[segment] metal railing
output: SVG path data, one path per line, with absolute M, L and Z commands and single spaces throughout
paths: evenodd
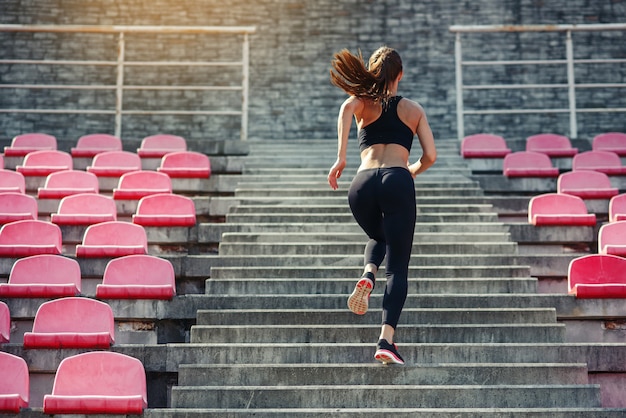
M 451 26 L 450 31 L 456 34 L 455 46 L 457 127 L 459 141 L 465 136 L 464 115 L 552 113 L 569 113 L 570 138 L 574 139 L 578 137 L 577 113 L 610 112 L 626 112 L 625 107 L 581 108 L 576 106 L 576 88 L 590 89 L 597 88 L 626 88 L 626 83 L 576 83 L 574 69 L 575 64 L 605 64 L 626 63 L 626 59 L 575 59 L 572 32 L 626 31 L 626 24 L 607 24 L 565 25 L 513 25 Z M 565 36 L 565 59 L 541 60 L 504 60 L 464 61 L 462 55 L 462 44 L 461 35 L 469 33 L 510 33 L 512 32 L 563 32 Z M 524 109 L 493 109 L 467 110 L 464 106 L 464 90 L 521 89 L 534 89 L 567 89 L 568 95 L 568 108 Z M 566 66 L 567 76 L 567 83 L 537 84 L 507 84 L 463 85 L 463 66 L 523 65 L 545 65 L 547 64 L 561 64 Z
M 0 64 L 49 65 L 94 66 L 110 66 L 116 69 L 116 85 L 86 84 L 82 85 L 58 84 L 0 84 L 0 89 L 56 89 L 79 90 L 115 90 L 115 109 L 45 109 L 23 108 L 0 109 L 0 113 L 47 113 L 70 114 L 108 114 L 115 115 L 114 135 L 121 137 L 123 115 L 156 115 L 160 114 L 179 115 L 232 115 L 241 117 L 240 138 L 247 141 L 248 133 L 249 72 L 250 63 L 249 56 L 249 35 L 255 32 L 255 27 L 251 26 L 222 27 L 204 26 L 112 26 L 90 25 L 23 25 L 1 24 L 0 32 L 22 32 L 118 34 L 118 46 L 117 61 L 97 60 L 48 60 L 0 59 Z M 124 34 L 136 34 L 196 34 L 200 35 L 213 34 L 221 34 L 242 35 L 242 45 L 241 60 L 233 61 L 125 61 L 126 40 Z M 125 90 L 144 90 L 217 91 L 222 90 L 241 91 L 241 110 L 124 110 L 123 105 L 123 98 Z M 124 70 L 126 66 L 144 67 L 167 66 L 194 67 L 241 67 L 242 73 L 241 85 L 233 86 L 207 86 L 195 85 L 191 86 L 151 85 L 124 85 Z

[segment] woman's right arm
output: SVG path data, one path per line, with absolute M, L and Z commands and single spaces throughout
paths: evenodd
M 362 105 L 362 101 L 353 96 L 345 100 L 340 109 L 337 122 L 338 146 L 337 159 L 331 168 L 327 177 L 330 187 L 335 191 L 338 187 L 338 181 L 346 164 L 346 159 L 348 140 L 351 126 L 355 114 Z

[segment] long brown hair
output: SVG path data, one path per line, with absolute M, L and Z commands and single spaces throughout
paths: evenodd
M 331 83 L 338 87 L 350 95 L 362 98 L 367 98 L 386 103 L 390 96 L 389 85 L 395 80 L 402 71 L 402 61 L 398 52 L 391 48 L 382 46 L 373 53 L 366 68 L 361 52 L 356 55 L 345 49 L 335 54 L 331 64 L 330 77 Z

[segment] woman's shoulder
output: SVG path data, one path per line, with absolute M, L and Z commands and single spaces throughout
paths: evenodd
M 423 107 L 417 102 L 412 100 L 405 97 L 401 97 L 401 99 L 398 104 L 399 109 L 401 108 L 408 111 L 414 112 L 423 113 L 424 111 Z

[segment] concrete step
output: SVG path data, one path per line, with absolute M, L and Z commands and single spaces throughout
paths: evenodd
M 267 213 L 230 213 L 226 215 L 226 223 L 284 223 L 343 223 L 354 222 L 354 218 L 351 213 L 337 214 L 293 213 L 282 213 L 278 214 L 271 212 Z M 498 222 L 498 217 L 496 213 L 462 213 L 450 212 L 430 213 L 418 212 L 416 221 L 425 223 L 450 222 Z
M 239 232 L 226 232 L 222 234 L 221 243 L 262 243 L 266 244 L 296 242 L 328 242 L 329 239 L 336 243 L 347 242 L 359 242 L 363 243 L 369 238 L 362 232 L 356 232 L 334 233 L 331 238 L 325 234 L 306 232 L 284 232 L 280 233 L 266 232 L 253 233 Z M 500 242 L 511 242 L 510 235 L 506 232 L 486 232 L 482 233 L 478 232 L 467 233 L 457 232 L 435 232 L 431 233 L 425 232 L 416 232 L 414 235 L 414 242 L 444 243 L 451 243 L 468 242 L 477 243 Z
M 238 178 L 237 189 L 273 189 L 278 184 L 288 189 L 301 189 L 314 190 L 321 189 L 325 190 L 330 187 L 325 177 L 318 180 L 304 179 L 300 181 L 288 181 L 284 180 L 279 182 L 274 179 L 263 183 L 259 178 L 252 179 Z M 474 182 L 468 178 L 462 178 L 459 182 L 452 179 L 447 179 L 447 181 L 440 180 L 436 178 L 424 178 L 415 181 L 415 185 L 416 189 L 458 189 L 465 188 L 480 189 L 478 182 Z M 349 187 L 351 181 L 341 181 L 337 183 L 343 187 Z
M 317 205 L 309 204 L 287 205 L 283 204 L 277 205 L 240 205 L 232 207 L 229 213 L 235 213 L 239 214 L 250 213 L 280 213 L 284 214 L 295 213 L 302 213 L 311 214 L 315 213 L 332 214 L 351 214 L 350 209 L 347 203 L 342 204 L 330 205 L 315 204 Z M 484 204 L 477 204 L 473 205 L 467 204 L 420 204 L 416 205 L 419 213 L 437 213 L 441 212 L 448 213 L 495 213 L 492 205 Z
M 275 183 L 273 188 L 246 188 L 236 187 L 234 191 L 236 197 L 240 198 L 247 197 L 299 197 L 313 199 L 320 197 L 328 197 L 336 195 L 346 195 L 348 189 L 347 184 L 341 185 L 339 189 L 335 191 L 329 187 L 316 189 L 297 188 L 277 187 Z M 434 188 L 424 188 L 416 187 L 416 192 L 417 196 L 427 195 L 430 196 L 454 196 L 461 198 L 476 196 L 482 196 L 484 192 L 479 188 L 467 188 L 463 187 L 455 188 L 448 188 L 442 187 Z

